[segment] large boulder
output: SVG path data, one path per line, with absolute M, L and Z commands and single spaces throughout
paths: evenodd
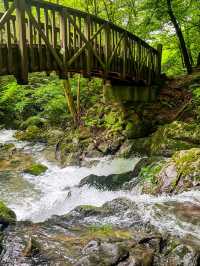
M 114 174 L 106 176 L 100 176 L 94 175 L 92 174 L 82 179 L 79 184 L 80 187 L 86 185 L 90 187 L 95 187 L 96 189 L 103 190 L 113 190 L 111 191 L 120 190 L 123 186 L 123 184 L 130 181 L 133 177 L 133 176 L 132 172 L 126 172 L 128 173 Z
M 31 125 L 33 126 L 28 126 L 25 131 L 18 131 L 15 135 L 15 137 L 19 140 L 34 142 L 46 142 L 46 138 L 44 129 L 41 129 L 35 125 Z
M 195 147 L 200 146 L 200 128 L 198 124 L 192 123 L 187 123 L 179 121 L 175 121 L 170 124 L 166 125 L 165 125 L 159 128 L 150 138 L 148 142 L 149 142 L 149 153 L 152 155 L 158 155 L 171 156 L 177 151 L 190 149 Z
M 186 191 L 192 188 L 199 187 L 200 185 L 200 148 L 191 148 L 193 149 L 179 151 L 174 154 L 171 159 L 161 161 L 154 164 L 154 163 L 150 165 L 145 168 L 142 168 L 140 174 L 142 182 L 141 183 L 143 188 L 143 192 L 154 193 L 176 193 Z

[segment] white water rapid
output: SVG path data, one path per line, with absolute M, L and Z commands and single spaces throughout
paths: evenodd
M 30 220 L 36 222 L 40 222 L 50 218 L 53 214 L 60 215 L 65 214 L 77 206 L 85 204 L 90 205 L 100 206 L 106 202 L 119 197 L 126 197 L 137 203 L 140 207 L 144 219 L 162 230 L 183 236 L 191 236 L 200 241 L 200 227 L 198 222 L 194 221 L 187 216 L 184 210 L 180 208 L 179 204 L 189 203 L 194 205 L 200 207 L 200 191 L 192 191 L 173 196 L 161 196 L 157 197 L 141 194 L 137 190 L 128 191 L 118 191 L 114 192 L 110 191 L 99 191 L 94 188 L 85 186 L 79 189 L 78 185 L 81 179 L 91 174 L 100 175 L 107 175 L 115 173 L 121 173 L 133 170 L 135 165 L 140 159 L 136 157 L 128 160 L 122 159 L 117 159 L 105 158 L 100 160 L 93 166 L 89 168 L 85 167 L 72 167 L 61 168 L 55 164 L 47 161 L 42 155 L 43 145 L 31 145 L 25 142 L 19 142 L 14 137 L 14 131 L 8 130 L 0 130 L 0 143 L 14 143 L 16 146 L 33 155 L 37 161 L 47 166 L 48 168 L 47 172 L 40 176 L 34 176 L 27 174 L 20 176 L 5 177 L 0 173 L 0 199 L 5 201 L 15 212 L 18 220 Z

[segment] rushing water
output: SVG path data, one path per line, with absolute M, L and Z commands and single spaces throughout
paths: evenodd
M 94 188 L 85 186 L 79 189 L 78 185 L 81 179 L 91 174 L 102 175 L 108 175 L 114 173 L 120 173 L 129 171 L 133 169 L 139 158 L 126 159 L 118 159 L 106 158 L 99 160 L 96 164 L 91 167 L 76 167 L 72 166 L 64 168 L 61 168 L 54 163 L 47 161 L 42 155 L 43 145 L 31 145 L 25 142 L 19 142 L 13 136 L 15 131 L 5 130 L 0 130 L 0 143 L 14 143 L 17 147 L 22 149 L 26 152 L 32 154 L 38 162 L 40 162 L 48 167 L 48 171 L 44 174 L 40 176 L 34 176 L 27 174 L 14 176 L 5 178 L 0 178 L 0 199 L 2 199 L 16 212 L 18 220 L 31 220 L 35 222 L 43 221 L 55 214 L 60 215 L 65 214 L 77 206 L 85 204 L 90 205 L 100 206 L 104 203 L 118 197 L 126 197 L 137 203 L 141 210 L 144 220 L 149 221 L 154 225 L 159 228 L 166 231 L 183 236 L 191 236 L 200 241 L 200 191 L 195 191 L 186 192 L 175 196 L 161 196 L 157 197 L 141 194 L 136 190 L 128 192 L 126 191 L 99 191 Z M 191 205 L 192 207 L 192 212 L 193 218 L 191 215 Z

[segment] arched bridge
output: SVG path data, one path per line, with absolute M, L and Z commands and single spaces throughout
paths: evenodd
M 122 83 L 136 84 L 138 82 L 145 84 L 151 84 L 160 76 L 161 68 L 161 46 L 156 50 L 139 38 L 127 31 L 109 22 L 87 13 L 63 6 L 39 0 L 3 0 L 5 10 L 4 13 L 0 13 L 0 75 L 14 75 L 20 84 L 28 84 L 28 73 L 45 71 L 48 73 L 55 70 L 63 79 L 67 78 L 69 72 L 74 73 L 81 73 L 87 76 L 101 77 L 106 80 L 116 81 Z

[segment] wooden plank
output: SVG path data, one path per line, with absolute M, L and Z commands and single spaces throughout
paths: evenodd
M 107 75 L 108 72 L 110 68 L 109 61 L 109 60 L 111 53 L 111 49 L 110 45 L 111 41 L 111 34 L 109 25 L 107 24 L 105 28 L 105 43 L 104 47 L 105 59 L 106 63 L 104 64 L 106 65 L 105 74 Z
M 67 40 L 67 21 L 66 16 L 64 11 L 62 11 L 60 17 L 60 24 L 61 28 L 60 29 L 61 43 L 63 58 L 64 73 L 61 74 L 64 75 L 67 80 L 68 76 L 68 63 L 67 65 L 68 57 Z
M 91 45 L 87 45 L 86 48 L 87 46 L 86 55 L 86 63 L 87 73 L 90 74 L 92 66 L 92 56 Z M 91 21 L 89 17 L 88 16 L 85 20 L 84 31 L 85 31 L 85 35 L 87 40 L 90 40 L 91 32 Z
M 120 38 L 113 51 L 108 61 L 108 65 L 110 66 L 110 64 L 111 64 L 114 57 L 118 49 L 120 44 L 124 37 L 125 33 L 123 34 L 122 34 Z
M 53 10 L 51 10 L 51 20 L 52 34 L 52 45 L 54 49 L 56 48 L 57 44 L 56 32 L 55 17 L 55 11 Z
M 11 40 L 11 34 L 10 21 L 9 19 L 6 23 L 6 33 L 7 41 L 8 57 L 8 74 L 11 74 L 12 72 L 12 65 L 13 67 L 12 59 L 12 55 Z M 8 0 L 4 0 L 4 6 L 5 10 L 8 10 L 9 9 L 9 5 Z
M 29 46 L 30 60 L 30 67 L 31 71 L 34 71 L 35 61 L 34 53 L 33 42 L 33 26 L 29 17 L 28 22 L 28 42 Z
M 80 70 L 84 69 L 83 68 L 83 55 L 81 52 L 80 56 L 80 60 L 79 65 Z M 78 47 L 80 47 L 81 48 L 83 44 L 82 40 L 79 33 L 77 33 L 78 37 Z M 79 17 L 78 18 L 79 28 L 81 32 L 82 30 L 82 19 L 83 18 Z
M 41 36 L 38 30 L 38 34 L 36 35 L 38 35 L 37 39 L 38 41 L 37 46 L 38 46 L 39 62 L 39 68 L 42 72 L 43 66 L 42 61 L 43 63 L 42 47 L 42 41 Z M 36 18 L 37 16 L 37 22 L 41 28 L 41 16 L 40 12 L 41 12 L 39 4 L 36 8 L 36 14 L 37 12 Z
M 13 43 L 17 43 L 17 39 L 16 28 L 15 20 L 14 19 L 10 20 L 12 21 L 13 35 Z
M 161 70 L 162 56 L 162 51 L 163 47 L 162 44 L 158 44 L 157 48 L 158 54 L 157 59 L 158 57 L 157 61 L 158 59 L 158 65 L 157 74 L 159 78 L 161 74 Z
M 15 3 L 12 3 L 11 7 L 6 11 L 0 19 L 0 30 L 3 28 L 5 23 L 9 20 L 11 15 L 15 9 L 16 8 Z
M 45 35 L 49 43 L 49 22 L 48 9 L 45 8 L 44 11 L 44 20 L 45 18 L 44 29 Z M 46 63 L 47 71 L 50 70 L 51 63 L 50 60 L 50 53 L 48 47 L 46 47 L 46 60 L 47 58 Z
M 28 82 L 28 58 L 26 40 L 26 32 L 25 13 L 25 4 L 26 6 L 25 0 L 15 0 L 16 10 L 16 20 L 17 30 L 18 42 L 20 54 L 20 72 L 16 75 L 18 75 L 18 82 L 22 84 L 27 84 Z

